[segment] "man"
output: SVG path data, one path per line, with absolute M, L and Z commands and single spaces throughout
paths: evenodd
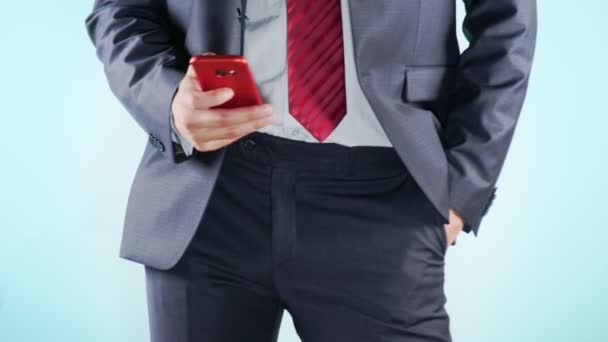
M 467 0 L 464 29 L 471 46 L 460 55 L 455 30 L 455 2 L 446 0 L 257 0 L 253 1 L 171 0 L 97 0 L 86 24 L 114 93 L 150 137 L 130 192 L 120 256 L 145 265 L 152 341 L 275 341 L 284 308 L 290 312 L 302 341 L 451 341 L 443 288 L 445 251 L 462 229 L 477 234 L 481 220 L 490 205 L 525 96 L 536 37 L 536 8 L 534 0 Z M 249 61 L 261 95 L 269 106 L 217 109 L 234 95 L 228 88 L 202 92 L 188 63 L 190 56 L 207 52 L 244 55 Z

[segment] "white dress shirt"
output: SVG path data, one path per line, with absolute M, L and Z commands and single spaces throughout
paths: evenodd
M 319 143 L 289 112 L 288 96 L 287 57 L 287 17 L 286 4 L 288 0 L 256 0 L 248 2 L 244 42 L 243 56 L 247 59 L 257 85 L 261 97 L 264 102 L 272 105 L 279 118 L 275 123 L 262 128 L 258 131 L 281 137 L 313 143 Z M 392 146 L 368 102 L 360 86 L 355 65 L 348 0 L 341 0 L 345 77 L 346 105 L 346 115 L 335 129 L 323 143 L 335 143 L 348 146 Z M 173 132 L 173 140 L 180 143 L 185 153 L 189 155 L 193 150 L 191 145 L 177 133 L 172 120 Z
M 279 117 L 277 122 L 258 130 L 259 131 L 287 138 L 309 142 L 318 142 L 294 117 L 289 114 L 287 64 L 287 21 L 286 0 L 257 0 L 248 2 L 246 23 L 243 54 L 248 61 L 263 100 L 273 106 Z M 346 98 L 347 108 L 346 115 L 323 143 L 336 143 L 349 146 L 361 145 L 378 146 L 392 146 L 363 93 L 358 80 L 355 67 L 348 0 L 341 0 L 343 35 Z

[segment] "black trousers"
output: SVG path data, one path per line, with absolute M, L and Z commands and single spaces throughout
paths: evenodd
M 292 315 L 297 333 L 304 342 L 410 342 L 451 341 L 444 289 L 444 260 L 447 242 L 440 213 L 436 211 L 409 174 L 393 148 L 366 146 L 349 147 L 336 144 L 307 143 L 255 132 L 230 145 L 211 198 L 196 234 L 185 253 L 176 266 L 166 271 L 146 267 L 149 315 L 152 342 L 265 342 L 276 341 L 284 308 Z

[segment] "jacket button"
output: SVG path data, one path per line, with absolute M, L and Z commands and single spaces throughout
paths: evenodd
M 164 144 L 157 138 L 154 136 L 150 134 L 149 135 L 149 140 L 152 145 L 153 146 L 159 150 L 159 151 L 164 152 L 165 150 Z

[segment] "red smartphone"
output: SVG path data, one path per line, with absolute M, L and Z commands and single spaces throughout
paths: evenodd
M 206 91 L 226 87 L 232 88 L 234 92 L 234 96 L 230 100 L 223 104 L 213 108 L 232 108 L 246 106 L 259 105 L 263 103 L 260 97 L 255 81 L 245 58 L 239 55 L 224 55 L 207 54 L 194 56 L 189 60 L 194 70 L 202 90 Z

